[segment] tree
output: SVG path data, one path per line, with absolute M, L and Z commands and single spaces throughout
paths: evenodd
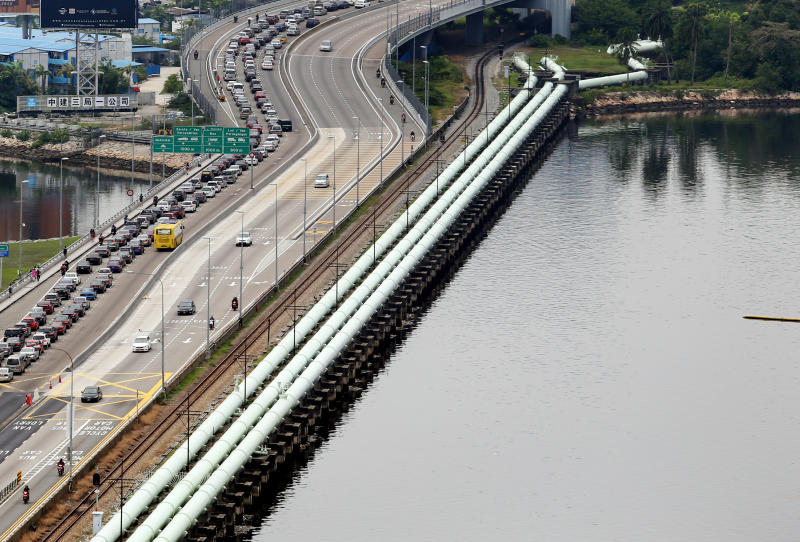
M 26 70 L 22 68 L 21 63 L 0 64 L 0 109 L 7 111 L 12 111 L 16 110 L 16 97 L 20 95 L 34 95 L 38 93 L 38 88 L 35 82 Z
M 686 7 L 685 14 L 688 25 L 688 36 L 692 51 L 692 66 L 691 83 L 695 83 L 695 78 L 697 55 L 697 46 L 704 29 L 704 19 L 708 11 L 707 5 L 703 2 L 693 2 Z
M 111 63 L 107 63 L 101 64 L 98 84 L 99 90 L 99 94 L 122 94 L 127 92 L 130 88 L 128 75 L 124 69 L 114 68 Z
M 721 10 L 715 15 L 728 23 L 728 41 L 726 53 L 726 61 L 724 75 L 726 82 L 728 78 L 733 41 L 733 37 L 734 27 L 740 23 L 741 18 L 737 12 Z
M 161 94 L 174 94 L 181 91 L 183 87 L 183 85 L 180 79 L 177 74 L 172 74 L 166 79 Z
M 644 7 L 642 12 L 643 16 L 643 27 L 651 39 L 661 39 L 663 43 L 665 57 L 667 61 L 667 68 L 668 80 L 671 80 L 670 58 L 668 46 L 668 41 L 673 35 L 673 29 L 672 8 L 669 0 L 653 0 Z
M 581 33 L 597 30 L 601 31 L 609 41 L 620 29 L 625 27 L 632 28 L 638 28 L 638 18 L 635 12 L 622 0 L 582 0 L 575 5 L 575 19 L 578 23 Z
M 41 64 L 37 64 L 33 70 L 33 74 L 34 78 L 41 78 L 41 82 L 40 87 L 42 95 L 46 93 L 47 84 L 46 83 L 47 76 L 50 72 L 45 66 Z

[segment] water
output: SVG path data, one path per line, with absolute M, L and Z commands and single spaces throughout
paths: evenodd
M 800 205 L 800 159 L 794 151 L 800 136 L 800 114 L 764 113 L 730 118 L 708 115 L 586 123 L 560 144 L 389 361 L 386 368 L 308 464 L 290 483 L 253 538 L 258 542 L 290 537 L 295 540 L 484 541 L 488 539 L 564 541 L 795 541 L 800 528 L 797 500 L 800 487 L 798 409 L 800 326 L 743 320 L 745 313 L 800 317 L 796 283 Z
M 0 164 L 0 240 L 18 240 L 20 217 L 20 189 L 22 194 L 23 239 L 59 238 L 59 189 L 61 174 L 60 165 L 19 160 L 1 159 Z M 100 223 L 111 216 L 131 201 L 127 189 L 133 189 L 136 196 L 149 188 L 149 179 L 137 178 L 132 181 L 129 173 L 101 169 L 99 191 L 97 191 L 97 172 L 95 168 L 64 166 L 63 171 L 63 187 L 62 230 L 64 236 L 86 234 L 94 224 L 95 214 L 99 208 Z

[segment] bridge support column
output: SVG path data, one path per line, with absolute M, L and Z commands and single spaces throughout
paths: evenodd
M 467 45 L 478 45 L 483 44 L 483 11 L 472 14 L 466 16 L 466 21 L 465 40 Z

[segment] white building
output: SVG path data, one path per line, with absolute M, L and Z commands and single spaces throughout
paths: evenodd
M 136 36 L 141 37 L 145 37 L 157 43 L 160 43 L 160 22 L 154 19 L 148 18 L 142 18 L 138 20 L 138 26 L 136 32 Z

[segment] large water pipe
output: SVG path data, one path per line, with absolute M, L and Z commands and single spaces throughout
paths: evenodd
M 408 212 L 408 221 L 413 221 L 459 173 L 492 139 L 480 137 L 473 140 L 462 152 L 440 175 L 439 182 L 428 187 L 375 243 L 375 250 L 368 250 L 339 280 L 338 288 L 333 288 L 296 324 L 295 333 L 284 338 L 255 368 L 234 393 L 230 394 L 191 435 L 189 439 L 139 488 L 119 512 L 115 514 L 93 538 L 91 542 L 111 542 L 119 538 L 121 522 L 123 528 L 128 528 L 142 512 L 146 510 L 173 478 L 185 468 L 188 457 L 194 458 L 220 428 L 225 426 L 245 401 L 244 388 L 250 396 L 286 358 L 295 347 L 295 339 L 300 343 L 353 287 L 374 263 L 374 258 L 382 256 L 404 231 Z M 518 95 L 487 127 L 487 135 L 496 134 L 523 106 L 529 97 L 527 92 Z M 250 417 L 233 422 L 238 430 L 250 426 L 253 419 Z M 538 80 L 531 74 L 525 84 L 526 88 L 533 88 Z M 314 346 L 321 349 L 322 343 L 315 341 Z M 223 446 L 232 445 L 228 440 Z M 335 291 L 340 294 L 337 300 Z M 213 461 L 213 455 L 207 461 Z
M 360 329 L 381 306 L 448 229 L 466 207 L 496 175 L 552 109 L 566 95 L 567 87 L 559 85 L 535 112 L 529 116 L 522 126 L 500 150 L 490 162 L 459 196 L 445 213 L 440 216 L 373 292 L 330 342 L 316 357 L 242 440 L 157 536 L 156 542 L 176 542 L 182 539 L 188 530 L 232 479 L 244 466 L 258 447 L 262 444 L 326 371 L 330 365 L 347 346 Z
M 245 412 L 162 501 L 128 539 L 134 542 L 146 542 L 151 540 L 208 476 L 210 471 L 230 454 L 236 444 L 247 436 L 252 426 L 276 400 L 286 386 L 295 380 L 300 372 L 305 369 L 326 344 L 330 344 L 331 338 L 335 331 L 346 325 L 356 311 L 381 284 L 396 265 L 416 244 L 439 217 L 448 212 L 456 198 L 474 182 L 474 178 L 489 164 L 503 146 L 512 139 L 526 118 L 530 117 L 549 95 L 553 87 L 552 83 L 547 83 L 501 133 L 488 146 L 446 192 L 414 225 L 408 233 L 342 304 L 323 326 L 319 333 L 314 336 L 254 401 Z

